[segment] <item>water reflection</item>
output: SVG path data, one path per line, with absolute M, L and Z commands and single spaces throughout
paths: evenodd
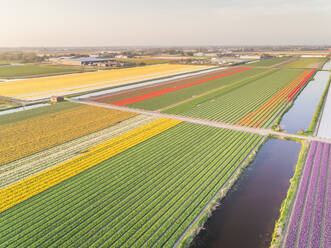
M 262 146 L 253 163 L 247 168 L 242 176 L 222 201 L 220 205 L 209 219 L 205 225 L 205 229 L 202 230 L 191 244 L 191 248 L 256 248 L 268 247 L 271 241 L 274 225 L 279 216 L 279 210 L 282 202 L 285 198 L 289 185 L 289 181 L 294 173 L 294 169 L 300 149 L 300 144 L 290 141 L 286 141 L 270 139 Z
M 290 133 L 297 133 L 301 129 L 305 130 L 309 127 L 311 122 L 322 95 L 326 87 L 327 83 L 329 79 L 330 73 L 326 71 L 318 71 L 315 75 L 313 80 L 309 82 L 309 83 L 296 99 L 293 106 L 283 117 L 280 125 L 285 127 L 285 130 Z

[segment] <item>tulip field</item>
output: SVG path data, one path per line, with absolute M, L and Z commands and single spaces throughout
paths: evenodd
M 20 80 L 1 83 L 0 88 L 1 96 L 11 97 L 26 100 L 33 100 L 47 98 L 53 95 L 66 95 L 75 94 L 83 92 L 121 85 L 140 81 L 149 80 L 155 78 L 163 77 L 195 71 L 202 70 L 210 68 L 210 66 L 197 66 L 173 64 L 163 64 L 134 68 L 130 68 L 115 70 L 99 71 L 95 72 L 77 73 L 66 75 L 55 76 Z
M 290 59 L 287 57 L 280 57 L 276 58 L 264 59 L 263 60 L 248 64 L 251 66 L 276 66 L 278 64 L 286 62 L 286 61 Z
M 153 91 L 146 94 L 139 94 L 132 97 L 120 99 L 119 101 L 108 101 L 112 104 L 151 110 L 157 110 L 170 107 L 175 104 L 180 104 L 181 102 L 189 100 L 193 98 L 199 98 L 199 95 L 208 93 L 231 87 L 237 87 L 251 80 L 255 79 L 270 72 L 268 69 L 254 68 L 248 68 L 239 68 L 235 70 L 231 70 L 230 72 L 222 72 L 209 78 L 203 77 L 196 77 L 186 83 L 163 89 Z
M 159 96 L 164 95 L 168 93 L 183 89 L 197 85 L 221 78 L 252 69 L 250 68 L 238 68 L 237 70 L 229 72 L 222 73 L 216 76 L 197 81 L 192 82 L 178 86 L 173 87 L 160 90 L 130 98 L 126 99 L 120 101 L 112 102 L 112 104 L 122 106 L 132 104 Z
M 156 119 L 155 117 L 140 115 L 138 115 L 106 128 L 61 144 L 20 159 L 14 161 L 1 166 L 0 169 L 0 189 L 20 181 L 33 175 L 78 156 L 87 152 L 89 148 L 114 137 L 127 132 L 132 129 L 137 128 Z
M 269 119 L 276 115 L 282 110 L 286 107 L 287 103 L 291 101 L 303 87 L 304 87 L 315 72 L 315 69 L 310 71 L 305 71 L 302 73 L 285 87 L 277 93 L 259 108 L 253 112 L 250 113 L 240 120 L 237 124 L 246 126 L 259 127 L 267 125 L 267 127 L 270 123 Z
M 135 116 L 135 114 L 121 111 L 105 109 L 87 106 L 80 106 L 62 111 L 43 115 L 19 121 L 8 123 L 10 124 L 1 125 L 0 134 L 0 165 L 10 162 L 65 142 L 69 141 L 87 134 L 93 132 L 103 129 L 118 122 L 129 118 Z
M 140 127 L 108 140 L 88 149 L 88 152 L 80 156 L 48 169 L 10 186 L 0 190 L 0 196 L 2 200 L 0 204 L 0 212 L 13 206 L 59 183 L 64 180 L 69 178 L 127 149 L 157 134 L 166 130 L 181 122 L 178 121 L 163 119 L 159 119 Z
M 254 211 L 261 216 L 261 223 L 269 227 L 276 224 L 272 248 L 331 247 L 331 142 L 306 134 L 291 134 L 270 129 L 295 102 L 296 98 L 314 76 L 322 59 L 275 58 L 247 65 L 223 67 L 168 79 L 164 77 L 212 68 L 207 66 L 176 64 L 165 64 L 31 79 L 0 83 L 0 95 L 27 100 L 43 99 L 55 95 L 67 95 L 63 102 L 36 101 L 34 109 L 19 108 L 20 112 L 0 114 L 0 247 L 187 247 L 201 229 L 212 211 L 222 211 L 222 204 L 230 204 L 231 211 Z M 298 152 L 302 146 L 296 167 L 277 161 L 277 169 L 266 172 L 264 166 L 268 161 L 255 156 L 264 142 L 271 136 L 275 138 L 292 139 L 299 143 L 287 146 L 296 153 L 291 161 L 296 161 Z M 278 205 L 247 207 L 251 204 L 237 204 L 226 198 L 222 200 L 230 189 L 229 197 L 233 197 L 231 186 L 248 187 L 254 196 L 260 193 L 261 178 L 266 179 L 265 173 L 276 179 L 269 183 L 273 188 L 282 187 L 274 192 L 265 186 L 264 193 L 273 198 L 276 191 Z M 327 132 L 325 121 L 328 99 L 321 98 L 319 108 L 325 111 L 322 120 L 315 114 L 321 132 Z M 258 232 L 265 245 L 272 232 L 270 228 L 260 235 L 261 227 Z M 250 177 L 237 180 L 253 160 Z M 273 148 L 261 154 L 279 158 L 278 149 Z M 93 91 L 84 98 L 77 94 Z M 241 237 L 243 230 L 235 230 L 236 234 Z M 225 212 L 231 222 L 234 215 Z M 232 223 L 242 224 L 235 217 Z M 149 81 L 144 84 L 135 84 L 143 81 Z M 277 181 L 277 175 L 284 179 Z
M 285 248 L 319 247 L 326 248 L 331 246 L 331 155 L 330 144 L 314 142 L 311 145 L 304 168 L 300 184 L 292 211 L 287 229 L 287 232 L 283 246 Z
M 194 117 L 239 124 L 243 125 L 259 127 L 266 127 L 270 125 L 285 107 L 289 99 L 291 100 L 294 95 L 293 92 L 298 93 L 297 89 L 302 86 L 304 81 L 314 73 L 310 70 L 294 70 L 274 69 L 272 72 L 259 79 L 253 81 L 242 86 L 229 91 L 226 89 L 221 90 L 217 93 L 213 94 L 210 98 L 192 100 L 192 102 L 188 102 L 170 109 L 165 112 L 169 113 L 178 114 Z
M 127 99 L 143 95 L 165 89 L 184 85 L 192 82 L 199 81 L 215 77 L 220 75 L 238 70 L 238 67 L 233 67 L 231 68 L 215 68 L 207 72 L 197 74 L 186 77 L 176 78 L 169 79 L 160 83 L 151 84 L 140 87 L 136 87 L 132 89 L 120 91 L 120 92 L 105 94 L 97 96 L 91 98 L 91 100 L 99 102 L 109 103 L 116 102 Z M 208 86 L 208 83 L 205 83 L 204 86 Z
M 309 68 L 318 69 L 322 67 L 323 65 L 327 60 L 327 58 L 307 58 L 301 57 L 295 61 L 284 65 L 283 67 L 288 68 Z
M 122 246 L 145 247 L 171 247 L 216 193 L 227 181 L 261 140 L 261 136 L 193 124 L 172 122 L 177 125 L 144 142 L 137 135 L 115 146 L 125 152 L 115 155 L 118 151 L 104 150 L 105 145 L 118 143 L 112 140 L 94 148 L 81 159 L 72 160 L 73 167 L 62 165 L 38 175 L 34 179 L 22 181 L 18 186 L 13 185 L 0 191 L 1 198 L 6 200 L 1 204 L 0 246 L 15 247 L 21 246 L 64 247 L 118 247 Z M 158 120 L 160 124 L 170 127 L 167 120 Z M 131 141 L 140 143 L 129 149 Z M 97 166 L 84 162 L 92 159 Z M 78 174 L 82 165 L 85 171 Z M 147 138 L 144 133 L 143 138 Z

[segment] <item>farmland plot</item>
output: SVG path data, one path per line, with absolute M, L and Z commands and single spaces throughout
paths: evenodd
M 89 168 L 138 144 L 180 123 L 180 121 L 178 121 L 161 118 L 149 123 L 106 141 L 89 148 L 84 154 L 80 156 L 67 161 L 63 163 L 36 174 L 24 180 L 0 190 L 0 196 L 2 200 L 0 204 L 0 211 L 7 209 L 63 181 Z
M 309 80 L 315 72 L 315 70 L 309 71 L 309 70 L 302 73 L 285 87 L 277 93 L 256 110 L 248 114 L 242 119 L 236 124 L 238 124 L 247 126 L 258 127 L 271 124 L 270 123 L 269 119 L 276 115 L 287 106 L 287 103 L 291 101 L 301 90 L 307 84 Z
M 92 98 L 93 101 L 109 103 L 121 101 L 126 99 L 135 97 L 165 89 L 183 85 L 193 82 L 207 79 L 226 73 L 238 70 L 238 67 L 234 67 L 232 68 L 220 68 L 210 71 L 195 75 L 192 72 L 191 76 L 171 79 L 157 83 L 140 87 L 140 86 L 135 88 L 118 92 L 107 94 L 97 96 Z M 154 81 L 160 81 L 156 80 Z M 190 74 L 185 74 L 188 75 Z
M 238 69 L 237 71 L 233 71 L 229 73 L 221 73 L 217 76 L 201 80 L 190 82 L 188 84 L 164 89 L 122 100 L 114 102 L 111 104 L 120 105 L 126 105 L 130 107 L 152 110 L 162 109 L 175 104 L 192 99 L 201 94 L 216 90 L 220 88 L 225 88 L 230 87 L 235 84 L 244 83 L 250 79 L 257 77 L 262 74 L 270 72 L 265 69 L 249 69 L 245 68 L 243 69 Z
M 287 68 L 313 68 L 317 69 L 323 66 L 323 64 L 328 60 L 325 58 L 299 58 L 299 59 L 291 63 L 287 64 L 282 67 Z
M 157 97 L 158 96 L 164 95 L 168 93 L 177 91 L 183 89 L 189 88 L 190 92 L 193 89 L 189 87 L 198 85 L 203 84 L 203 86 L 207 86 L 204 84 L 209 81 L 211 81 L 228 76 L 238 73 L 246 71 L 252 69 L 250 68 L 238 68 L 237 70 L 230 72 L 222 73 L 219 75 L 201 80 L 192 82 L 178 86 L 168 88 L 160 90 L 146 94 L 130 98 L 115 102 L 111 103 L 113 104 L 121 106 L 133 104 L 139 102 L 153 98 Z M 166 96 L 169 97 L 169 95 Z
M 244 125 L 269 126 L 274 119 L 286 105 L 289 95 L 310 73 L 310 71 L 305 72 L 302 70 L 277 70 L 273 73 L 267 75 L 259 79 L 229 91 L 227 89 L 221 90 L 212 97 L 205 99 L 197 99 L 170 109 L 165 112 L 185 115 L 194 117 L 239 124 Z M 252 118 L 250 122 L 245 122 L 248 118 Z
M 26 100 L 33 100 L 47 98 L 53 95 L 66 95 L 75 94 L 87 91 L 95 90 L 146 80 L 178 74 L 211 68 L 207 66 L 195 66 L 168 64 L 164 64 L 162 65 L 154 65 L 136 68 L 129 68 L 123 69 L 92 72 L 74 74 L 30 79 L 0 83 L 0 89 L 1 95 Z
M 0 234 L 0 246 L 16 247 L 20 246 L 67 247 L 172 247 L 177 240 L 190 224 L 248 156 L 252 150 L 261 140 L 260 136 L 188 123 L 181 123 L 111 158 L 107 159 L 77 175 L 54 186 L 1 213 Z
M 137 114 L 88 106 L 80 106 L 42 115 L 38 114 L 40 110 L 33 111 L 28 114 L 14 114 L 13 119 L 9 113 L 8 117 L 0 117 L 5 119 L 3 122 L 8 124 L 1 125 L 0 134 L 0 165 L 16 160 L 54 146 L 74 139 L 93 132 L 103 129 L 120 121 L 127 119 Z M 24 117 L 37 114 L 36 117 L 25 119 Z M 23 118 L 20 122 L 14 120 Z
M 252 63 L 248 64 L 251 66 L 273 66 L 286 61 L 290 59 L 287 57 L 283 57 L 281 58 L 274 58 L 266 59 Z
M 331 155 L 330 145 L 325 143 L 313 142 L 310 148 L 299 187 L 290 218 L 283 246 L 284 248 L 319 247 L 326 248 L 331 246 L 331 161 Z
M 156 119 L 155 117 L 140 115 L 136 116 L 109 127 L 81 137 L 73 140 L 53 147 L 23 158 L 14 161 L 1 166 L 0 169 L 0 189 L 20 181 L 54 166 L 81 155 L 87 152 L 90 147 L 124 133 L 130 130 L 146 124 Z
M 0 67 L 0 78 L 5 78 L 7 79 L 12 78 L 16 79 L 18 78 L 31 77 L 35 77 L 46 76 L 64 74 L 81 72 L 84 70 L 78 66 L 67 66 L 53 65 L 31 64 L 27 64 L 25 65 L 15 65 Z

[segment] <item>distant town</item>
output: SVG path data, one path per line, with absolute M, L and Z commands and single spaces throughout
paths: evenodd
M 109 68 L 130 67 L 166 63 L 196 64 L 211 65 L 220 65 L 225 66 L 230 65 L 238 65 L 261 59 L 266 59 L 276 57 L 294 56 L 311 57 L 324 57 L 328 56 L 331 46 L 269 46 L 263 47 L 257 46 L 247 47 L 150 47 L 83 47 L 79 48 L 63 47 L 50 47 L 44 48 L 40 47 L 30 48 L 0 48 L 0 65 L 24 62 L 40 62 L 44 64 L 79 66 L 93 68 Z

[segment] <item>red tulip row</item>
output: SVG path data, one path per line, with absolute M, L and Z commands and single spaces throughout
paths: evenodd
M 246 67 L 248 68 L 242 68 L 238 70 L 226 73 L 221 74 L 217 76 L 201 80 L 178 86 L 176 86 L 160 90 L 153 92 L 130 98 L 110 103 L 112 104 L 120 106 L 124 106 L 152 98 L 174 91 L 178 90 L 192 86 L 223 77 L 227 76 L 244 71 L 252 69 L 251 67 Z
M 305 71 L 302 73 L 285 87 L 277 93 L 256 110 L 248 114 L 236 124 L 253 127 L 262 127 L 267 124 L 269 119 L 280 111 L 286 105 L 286 101 L 291 94 L 297 89 L 299 85 L 302 85 L 302 82 L 307 82 L 313 72 Z
M 291 101 L 294 96 L 302 89 L 304 85 L 306 85 L 308 81 L 313 75 L 316 71 L 314 68 L 294 89 L 293 88 L 293 92 L 292 90 L 288 96 L 287 94 L 287 102 Z

